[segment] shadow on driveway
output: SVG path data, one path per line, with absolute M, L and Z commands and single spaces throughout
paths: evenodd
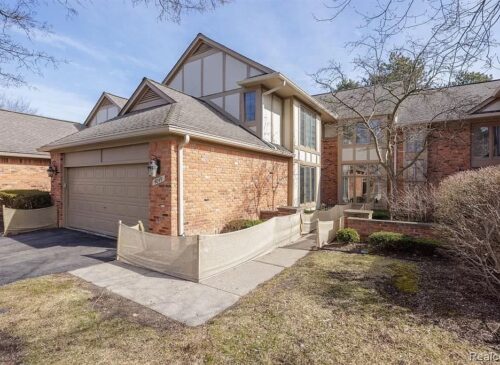
M 64 272 L 100 263 L 114 260 L 116 256 L 116 241 L 112 239 L 81 232 L 64 229 L 51 229 L 5 237 L 0 237 L 0 285 L 27 278 L 56 273 Z

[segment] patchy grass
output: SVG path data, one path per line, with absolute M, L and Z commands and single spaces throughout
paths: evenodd
M 482 299 L 475 300 L 482 305 L 474 305 L 474 313 L 470 312 L 475 295 L 468 297 L 454 291 L 456 278 L 450 273 L 454 266 L 443 263 L 416 263 L 376 256 L 320 251 L 311 254 L 243 298 L 234 306 L 205 325 L 194 328 L 186 327 L 134 303 L 68 275 L 56 275 L 27 280 L 0 287 L 0 308 L 8 311 L 0 315 L 0 362 L 80 364 L 111 363 L 127 364 L 138 363 L 158 364 L 173 363 L 285 363 L 295 364 L 332 363 L 415 364 L 422 363 L 445 364 L 467 362 L 470 350 L 480 353 L 498 350 L 497 344 L 487 342 L 487 333 L 477 337 L 480 316 L 492 322 L 499 321 L 496 305 Z M 463 331 L 459 325 L 463 323 L 474 330 Z M 439 302 L 440 311 L 436 310 L 434 301 Z M 442 279 L 434 280 L 436 271 Z

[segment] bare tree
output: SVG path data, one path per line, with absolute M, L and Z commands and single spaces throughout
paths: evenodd
M 4 109 L 12 111 L 26 113 L 30 114 L 34 114 L 37 112 L 36 108 L 31 107 L 30 102 L 22 98 L 18 98 L 14 99 L 8 97 L 4 94 L 0 94 L 0 109 Z
M 407 171 L 413 168 L 426 152 L 430 138 L 438 132 L 446 120 L 460 121 L 471 107 L 479 101 L 476 97 L 460 94 L 457 88 L 448 87 L 455 75 L 481 61 L 491 66 L 495 60 L 492 51 L 495 41 L 492 37 L 491 30 L 498 20 L 500 5 L 497 1 L 477 1 L 477 6 L 466 6 L 454 0 L 448 2 L 429 0 L 423 2 L 435 11 L 421 14 L 414 8 L 415 2 L 410 0 L 390 1 L 379 2 L 379 7 L 374 14 L 361 14 L 365 30 L 362 37 L 348 44 L 357 54 L 353 61 L 354 69 L 368 86 L 354 91 L 338 91 L 336 85 L 349 79 L 340 64 L 333 62 L 315 74 L 313 79 L 328 91 L 322 98 L 338 116 L 340 132 L 355 128 L 362 129 L 372 143 L 378 162 L 384 169 L 388 184 L 389 203 L 396 198 L 399 182 Z M 333 21 L 356 2 L 348 0 L 334 1 L 331 7 L 335 12 L 332 17 L 324 20 Z M 402 165 L 395 165 L 398 152 L 407 145 L 414 147 Z M 428 33 L 418 31 L 423 26 L 427 27 Z
M 18 86 L 26 84 L 26 74 L 30 73 L 41 74 L 44 67 L 55 67 L 63 61 L 33 46 L 31 42 L 35 36 L 48 36 L 51 32 L 51 25 L 39 17 L 39 9 L 52 3 L 65 9 L 68 17 L 77 16 L 79 7 L 84 3 L 92 3 L 88 0 L 13 0 L 9 2 L 0 1 L 0 84 L 5 87 Z M 190 12 L 206 12 L 214 9 L 229 2 L 231 0 L 128 0 L 134 5 L 152 6 L 158 10 L 158 19 L 179 22 L 183 16 Z
M 190 12 L 196 12 L 201 13 L 214 10 L 218 7 L 228 3 L 232 0 L 132 0 L 133 5 L 138 5 L 142 4 L 148 6 L 153 6 L 159 10 L 158 18 L 161 20 L 170 20 L 179 23 L 184 15 Z
M 276 204 L 276 198 L 279 192 L 282 188 L 288 184 L 288 178 L 287 167 L 275 161 L 273 161 L 269 170 L 269 175 L 271 195 L 271 203 L 267 205 L 273 210 L 277 209 Z

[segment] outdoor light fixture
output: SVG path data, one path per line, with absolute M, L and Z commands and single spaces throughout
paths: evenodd
M 54 177 L 58 172 L 57 167 L 56 165 L 49 165 L 48 170 L 47 168 L 47 173 L 50 178 Z
M 150 161 L 148 165 L 148 175 L 155 178 L 160 171 L 160 162 L 158 158 L 154 157 L 150 160 Z

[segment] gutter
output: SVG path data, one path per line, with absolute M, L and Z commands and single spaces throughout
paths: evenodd
M 190 142 L 190 138 L 189 134 L 185 134 L 183 141 L 179 143 L 178 147 L 177 164 L 178 193 L 178 236 L 185 236 L 184 227 L 184 175 L 183 177 L 184 165 L 183 161 L 184 153 L 184 146 Z
M 288 157 L 294 156 L 291 152 L 287 153 L 277 149 L 273 150 L 266 148 L 222 137 L 219 137 L 204 133 L 174 126 L 169 126 L 153 129 L 139 130 L 131 133 L 129 132 L 125 132 L 109 136 L 101 137 L 52 146 L 48 145 L 40 147 L 37 150 L 45 152 L 58 151 L 63 151 L 65 149 L 76 147 L 81 147 L 100 143 L 124 140 L 136 137 L 153 137 L 157 138 L 162 135 L 174 134 L 183 136 L 187 134 L 193 137 L 206 141 L 249 150 L 270 154 Z M 94 146 L 87 149 L 103 148 Z
M 34 154 L 25 153 L 5 152 L 0 151 L 0 156 L 11 157 L 27 158 L 40 159 L 50 160 L 50 155 Z

